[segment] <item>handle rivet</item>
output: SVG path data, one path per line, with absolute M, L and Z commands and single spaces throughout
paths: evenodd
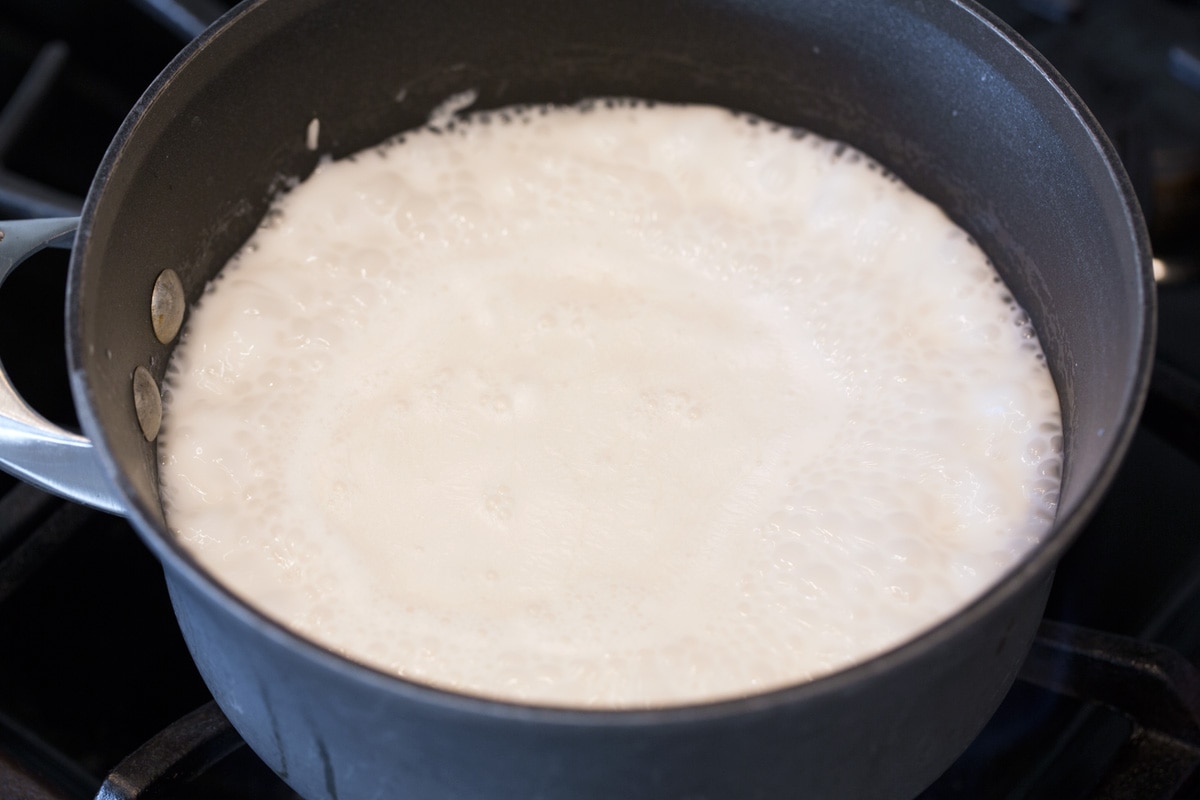
M 133 376 L 133 396 L 136 415 L 144 437 L 149 442 L 154 442 L 159 432 L 162 419 L 162 403 L 160 390 L 154 378 L 146 368 L 139 366 L 135 370 Z
M 174 339 L 181 327 L 186 307 L 182 281 L 174 270 L 168 268 L 162 271 L 156 280 L 153 289 L 151 301 L 151 320 L 156 337 L 162 344 L 168 344 Z

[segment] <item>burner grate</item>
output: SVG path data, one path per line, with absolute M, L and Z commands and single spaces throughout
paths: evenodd
M 5 166 L 23 132 L 29 128 L 49 96 L 65 65 L 69 49 L 62 42 L 51 42 L 40 50 L 9 100 L 0 112 L 0 213 L 16 217 L 65 216 L 77 214 L 82 202 L 80 197 L 52 188 L 13 171 Z
M 253 755 L 215 703 L 210 702 L 168 727 L 127 758 L 107 778 L 95 800 L 187 800 L 216 797 L 232 800 L 298 800 L 298 796 Z
M 1021 679 L 1054 692 L 1108 707 L 1126 715 L 1133 723 L 1132 733 L 1094 790 L 1094 797 L 1138 797 L 1144 800 L 1192 796 L 1200 785 L 1200 671 L 1173 649 L 1143 641 L 1048 621 L 1043 624 L 1033 648 L 1021 672 Z

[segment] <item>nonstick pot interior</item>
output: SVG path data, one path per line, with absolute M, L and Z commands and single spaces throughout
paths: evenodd
M 191 302 L 261 219 L 273 192 L 312 169 L 320 155 L 344 156 L 422 122 L 430 110 L 452 93 L 475 88 L 479 107 L 620 95 L 724 105 L 851 142 L 943 207 L 983 245 L 1038 327 L 1063 401 L 1068 449 L 1060 519 L 1076 511 L 1110 460 L 1135 401 L 1145 344 L 1143 255 L 1126 187 L 1116 182 L 1104 148 L 1032 57 L 1011 47 L 965 7 L 917 0 L 873 3 L 753 2 L 644 3 L 637 0 L 577 4 L 546 0 L 513 4 L 294 0 L 250 3 L 218 35 L 203 39 L 156 84 L 114 141 L 88 202 L 73 271 L 69 331 L 87 431 L 103 443 L 136 510 L 160 525 L 154 445 L 143 438 L 133 413 L 130 375 L 143 365 L 160 381 L 171 349 L 154 339 L 148 308 L 153 281 L 164 267 L 178 271 Z M 321 121 L 318 151 L 306 148 L 306 129 L 313 118 Z

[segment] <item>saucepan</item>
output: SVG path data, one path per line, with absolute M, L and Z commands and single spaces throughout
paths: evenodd
M 970 0 L 487 0 L 252 0 L 236 8 L 179 54 L 132 110 L 103 159 L 79 220 L 4 225 L 7 267 L 38 246 L 74 238 L 66 306 L 70 381 L 83 433 L 59 431 L 26 407 L 6 383 L 0 451 L 9 470 L 38 485 L 124 515 L 162 562 L 177 616 L 196 663 L 222 709 L 260 757 L 306 798 L 736 798 L 913 796 L 937 777 L 978 733 L 1012 683 L 1039 624 L 1055 564 L 1097 504 L 1130 440 L 1145 393 L 1153 344 L 1154 296 L 1147 237 L 1128 180 L 1093 117 L 1039 54 Z M 729 701 L 638 711 L 589 711 L 519 705 L 440 691 L 357 665 L 290 632 L 232 594 L 184 553 L 164 523 L 159 498 L 155 441 L 162 378 L 184 309 L 256 227 L 274 194 L 327 156 L 342 157 L 420 124 L 447 96 L 474 90 L 479 108 L 614 95 L 723 105 L 852 143 L 940 205 L 984 247 L 1039 331 L 1064 408 L 1065 466 L 1057 523 L 1039 546 L 987 593 L 936 628 L 865 663 L 805 684 Z

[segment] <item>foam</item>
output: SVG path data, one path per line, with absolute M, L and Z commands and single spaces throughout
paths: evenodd
M 168 374 L 160 463 L 166 517 L 182 543 L 230 589 L 290 627 L 352 658 L 418 681 L 509 700 L 581 707 L 648 707 L 726 698 L 810 679 L 890 648 L 953 613 L 992 584 L 1046 533 L 1055 511 L 1062 454 L 1058 401 L 1034 332 L 979 248 L 937 209 L 867 158 L 842 144 L 712 108 L 595 100 L 574 108 L 528 107 L 455 117 L 456 104 L 429 127 L 340 162 L 327 163 L 285 196 L 193 310 Z

